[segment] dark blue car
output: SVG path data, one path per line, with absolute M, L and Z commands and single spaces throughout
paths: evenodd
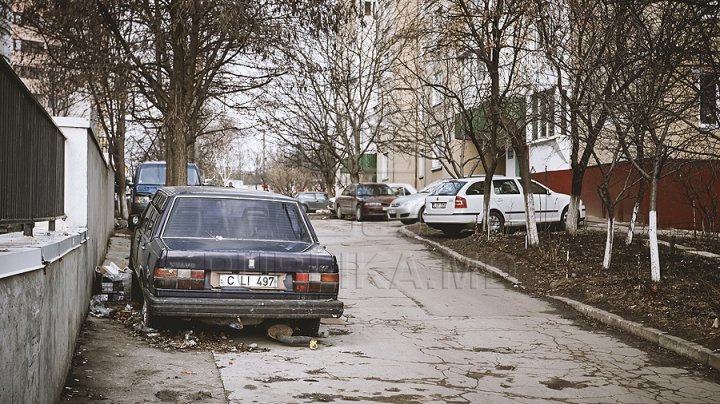
M 141 163 L 137 169 L 134 177 L 130 184 L 131 188 L 130 208 L 128 224 L 132 230 L 138 223 L 140 216 L 152 197 L 159 188 L 165 186 L 166 182 L 166 162 L 162 161 L 151 161 Z M 194 186 L 198 186 L 202 185 L 202 179 L 200 169 L 193 163 L 188 163 L 187 172 L 187 185 Z
M 145 323 L 150 326 L 161 318 L 173 317 L 195 319 L 237 326 L 277 323 L 290 325 L 304 335 L 317 335 L 321 318 L 338 317 L 343 313 L 343 303 L 338 300 L 339 284 L 339 269 L 336 257 L 320 245 L 307 215 L 297 200 L 274 193 L 214 187 L 166 187 L 159 189 L 144 212 L 132 239 L 130 265 L 134 272 L 134 290 L 142 291 L 143 313 Z

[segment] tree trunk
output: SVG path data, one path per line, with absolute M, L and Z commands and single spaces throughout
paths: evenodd
M 176 186 L 187 185 L 187 150 L 185 146 L 185 126 L 181 119 L 170 119 L 166 119 L 167 129 L 168 127 L 166 146 L 166 167 L 167 171 L 166 178 L 166 185 L 171 186 Z
M 485 174 L 485 177 L 483 189 L 483 215 L 481 231 L 486 235 L 488 239 L 490 238 L 489 217 L 489 208 L 491 195 L 492 183 L 492 179 L 496 170 L 497 164 L 495 161 L 495 164 L 491 164 L 489 165 Z M 476 234 L 478 229 L 476 227 Z
M 611 262 L 612 256 L 612 251 L 614 239 L 614 227 L 615 221 L 612 212 L 608 214 L 607 225 L 607 229 L 605 251 L 604 258 L 602 267 L 606 270 L 610 269 Z
M 573 237 L 577 236 L 579 216 L 579 204 L 581 199 L 582 185 L 584 174 L 584 170 L 580 169 L 576 165 L 572 171 L 571 198 L 571 202 L 568 208 L 568 212 L 565 225 L 566 233 Z
M 650 252 L 651 270 L 651 280 L 654 282 L 660 282 L 661 277 L 660 270 L 660 264 L 657 234 L 657 215 L 656 208 L 658 179 L 658 173 L 654 172 L 652 177 L 649 214 L 649 232 L 648 230 Z M 654 171 L 658 171 L 657 167 Z
M 525 145 L 521 144 L 513 144 L 520 168 L 521 182 L 525 202 L 526 214 L 526 228 L 528 241 L 528 245 L 534 247 L 539 246 L 539 237 L 535 215 L 533 193 L 532 195 L 530 176 L 529 163 Z M 516 136 L 513 136 L 513 143 L 519 143 L 520 137 Z
M 570 203 L 568 207 L 567 216 L 564 223 L 567 234 L 571 235 L 573 238 L 577 233 L 579 218 L 579 208 L 581 199 L 579 195 L 571 195 Z
M 631 217 L 625 242 L 626 245 L 631 245 L 633 240 L 634 232 L 640 208 L 641 202 L 644 196 L 645 188 L 645 183 L 644 181 L 640 183 L 638 192 Z
M 116 183 L 118 187 L 119 216 L 123 219 L 128 219 L 129 214 L 125 192 L 126 187 L 125 162 L 125 148 L 126 126 L 125 117 L 127 105 L 124 101 L 120 101 L 118 106 L 117 121 L 117 129 L 115 139 L 114 155 L 115 177 Z

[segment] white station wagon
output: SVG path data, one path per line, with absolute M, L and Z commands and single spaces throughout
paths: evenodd
M 482 223 L 484 177 L 468 177 L 445 182 L 426 197 L 425 211 L 423 218 L 426 224 L 449 235 L 457 235 L 464 229 L 474 229 L 476 223 Z M 521 227 L 525 225 L 525 206 L 520 177 L 493 176 L 492 181 L 489 224 L 492 232 L 502 232 L 507 227 Z M 553 191 L 536 181 L 532 181 L 536 223 L 555 223 L 564 224 L 571 196 Z M 580 221 L 585 219 L 585 205 L 580 201 Z

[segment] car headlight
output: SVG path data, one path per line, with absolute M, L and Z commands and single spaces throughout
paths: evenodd
M 150 202 L 150 197 L 148 196 L 135 196 L 133 202 L 135 203 L 142 204 L 146 204 Z

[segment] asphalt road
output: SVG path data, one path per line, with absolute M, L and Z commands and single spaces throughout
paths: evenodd
M 321 242 L 339 258 L 342 273 L 340 297 L 346 308 L 342 319 L 326 321 L 320 330 L 328 334 L 317 350 L 280 344 L 257 332 L 244 331 L 234 334 L 235 343 L 258 344 L 254 352 L 169 351 L 148 346 L 147 341 L 130 336 L 125 328 L 109 319 L 91 319 L 81 334 L 80 349 L 69 378 L 70 392 L 62 401 L 78 403 L 92 402 L 133 403 L 155 402 L 206 403 L 372 402 L 393 403 L 434 402 L 505 402 L 650 403 L 663 402 L 706 403 L 717 402 L 720 389 L 716 376 L 707 376 L 693 364 L 612 331 L 593 327 L 562 305 L 526 295 L 487 275 L 473 272 L 397 233 L 400 224 L 383 222 L 355 222 L 319 218 L 313 220 Z M 127 255 L 127 239 L 115 237 L 107 257 L 120 265 Z
M 453 262 L 399 235 L 397 224 L 384 222 L 358 223 L 333 219 L 313 221 L 322 244 L 338 256 L 342 273 L 340 298 L 346 303 L 345 324 L 323 326 L 330 334 L 318 350 L 272 345 L 270 352 L 247 355 L 215 354 L 229 402 L 373 401 L 378 402 L 537 402 L 548 401 L 587 402 L 684 402 L 716 402 L 720 396 L 720 384 L 696 371 L 688 364 L 670 355 L 639 349 L 637 344 L 602 330 L 596 330 L 561 313 L 562 307 L 525 295 L 486 275 L 467 271 Z

